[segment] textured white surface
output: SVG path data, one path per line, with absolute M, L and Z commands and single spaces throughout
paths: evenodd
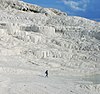
M 100 94 L 100 85 L 98 84 L 94 84 L 90 82 L 86 82 L 79 79 L 74 78 L 72 75 L 76 77 L 80 75 L 84 76 L 85 75 L 90 75 L 100 73 L 100 23 L 83 18 L 79 17 L 72 16 L 68 16 L 67 14 L 60 11 L 60 10 L 44 8 L 41 7 L 36 5 L 27 4 L 21 1 L 15 0 L 0 0 L 0 94 Z M 44 76 L 44 72 L 47 68 L 49 70 L 50 74 L 49 78 L 45 78 Z

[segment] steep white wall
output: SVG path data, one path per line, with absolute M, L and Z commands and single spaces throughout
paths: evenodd
M 45 8 L 40 7 L 36 5 L 27 4 L 21 1 L 14 2 L 9 1 L 10 3 L 10 9 L 2 6 L 0 7 L 5 9 L 0 9 L 0 54 L 3 56 L 19 56 L 24 58 L 25 60 L 25 66 L 27 61 L 30 67 L 32 67 L 30 63 L 28 62 L 34 62 L 42 67 L 46 66 L 47 67 L 55 67 L 59 69 L 61 68 L 65 70 L 69 69 L 73 71 L 75 70 L 80 73 L 87 73 L 91 72 L 91 73 L 99 71 L 100 66 L 99 61 L 100 63 L 100 40 L 99 35 L 100 27 L 99 23 L 84 18 L 78 17 L 73 17 L 69 16 L 62 12 L 58 10 Z M 4 3 L 6 5 L 8 1 Z M 14 4 L 13 8 L 12 4 Z

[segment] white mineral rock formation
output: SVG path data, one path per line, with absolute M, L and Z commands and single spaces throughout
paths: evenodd
M 22 1 L 16 0 L 0 0 L 0 94 L 100 94 L 100 85 L 98 84 L 95 85 L 90 83 L 82 84 L 82 82 L 75 83 L 68 80 L 66 75 L 89 75 L 96 74 L 100 73 L 100 23 L 87 19 L 79 17 L 73 16 L 68 16 L 67 13 L 64 13 L 59 10 L 54 9 L 50 8 L 44 8 L 39 6 L 26 3 Z M 50 79 L 46 79 L 42 77 L 42 73 L 46 69 L 48 69 L 51 73 L 51 77 Z M 59 75 L 63 75 L 62 79 Z

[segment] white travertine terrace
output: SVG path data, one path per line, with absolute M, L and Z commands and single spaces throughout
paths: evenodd
M 66 78 L 67 75 L 88 75 L 99 74 L 100 72 L 100 23 L 87 19 L 79 17 L 66 15 L 68 14 L 60 11 L 60 10 L 49 8 L 44 8 L 39 6 L 26 3 L 22 1 L 16 0 L 0 0 L 0 58 L 0 94 L 100 94 L 100 86 L 99 84 L 95 85 L 90 83 L 82 84 L 82 82 L 80 82 L 80 84 L 72 82 L 67 81 Z M 49 69 L 53 75 L 50 82 L 50 79 L 40 78 L 35 75 L 40 75 L 41 78 L 41 71 L 46 70 L 44 69 Z M 66 83 L 62 82 L 58 82 L 62 80 L 61 79 L 58 75 L 60 75 L 64 77 L 62 78 Z M 60 85 L 59 87 L 57 82 L 62 83 L 61 86 Z M 37 83 L 33 82 L 32 84 L 30 81 L 36 81 Z M 35 77 L 37 79 L 32 79 Z M 30 83 L 28 83 L 24 82 L 26 81 Z M 57 88 L 58 85 L 59 91 Z M 54 84 L 54 89 L 53 87 Z

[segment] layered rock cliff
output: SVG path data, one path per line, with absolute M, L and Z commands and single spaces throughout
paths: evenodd
M 18 67 L 23 69 L 30 68 L 28 69 L 42 68 L 46 68 L 56 70 L 54 69 L 72 73 L 87 74 L 94 73 L 98 73 L 100 70 L 100 23 L 85 18 L 66 15 L 68 14 L 60 11 L 60 10 L 49 8 L 44 8 L 39 6 L 26 3 L 22 1 L 14 0 L 0 0 L 0 58 L 1 56 L 0 61 L 1 61 L 0 65 L 2 72 L 6 72 L 7 70 L 12 73 L 13 72 L 15 72 L 15 69 L 9 69 L 10 66 L 10 68 L 14 68 Z M 5 69 L 4 71 L 2 68 L 3 66 Z

